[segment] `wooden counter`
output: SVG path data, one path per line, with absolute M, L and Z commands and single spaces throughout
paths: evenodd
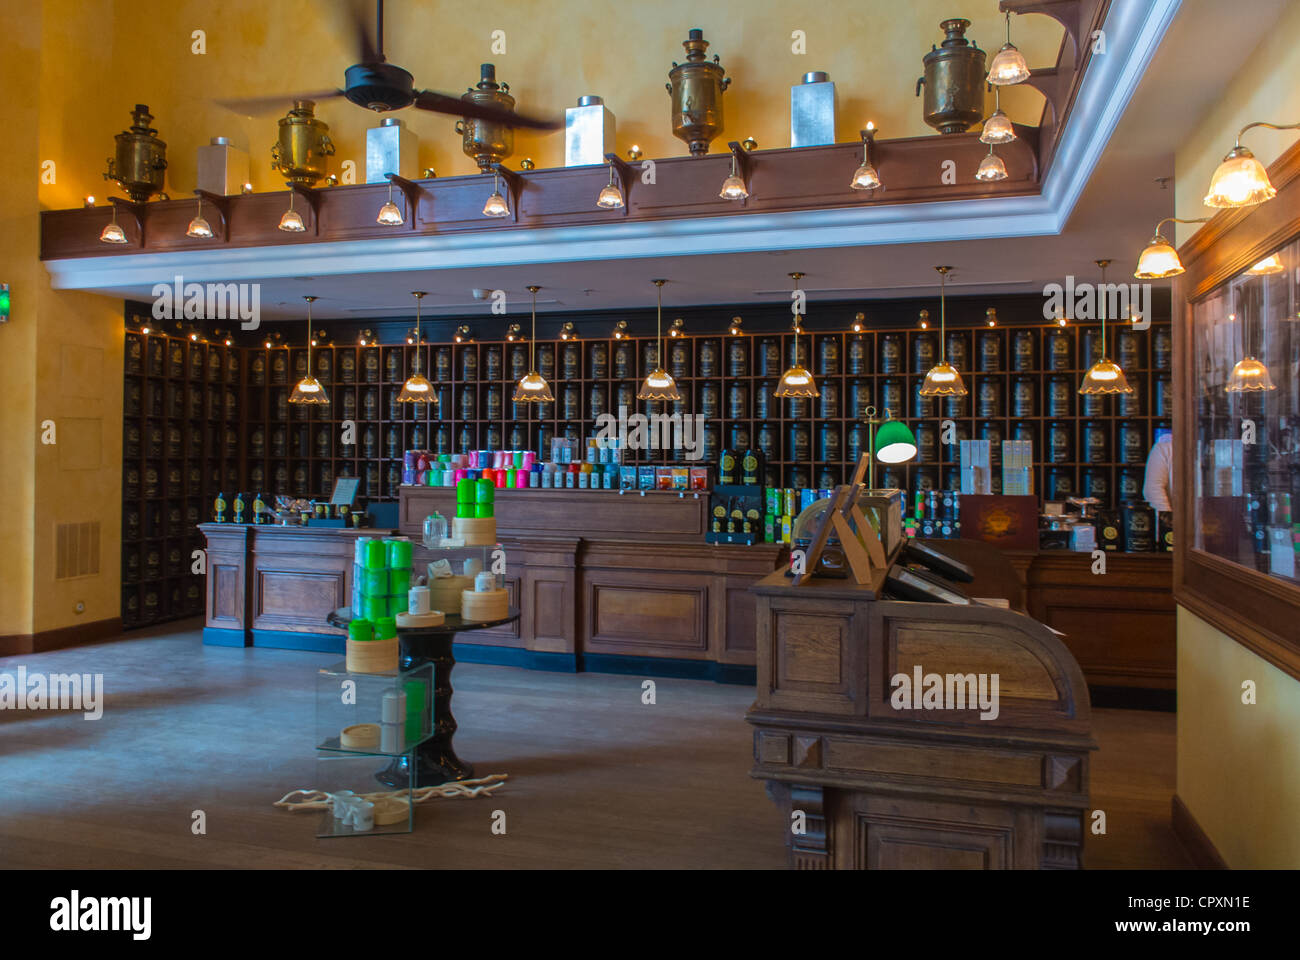
M 785 556 L 782 545 L 714 545 L 705 543 L 708 497 L 659 491 L 635 492 L 529 489 L 496 491 L 497 534 L 505 551 L 507 590 L 523 614 L 517 626 L 463 636 L 456 647 L 457 659 L 509 663 L 545 669 L 632 672 L 752 683 L 754 672 L 754 601 L 747 588 L 775 569 Z M 429 556 L 418 546 L 424 517 L 436 511 L 449 518 L 455 514 L 454 491 L 448 488 L 402 487 L 399 520 L 402 534 L 417 540 L 417 560 Z
M 205 523 L 198 526 L 207 538 L 207 593 L 204 644 L 231 646 L 260 646 L 344 653 L 346 634 L 324 622 L 327 612 L 351 603 L 352 571 L 355 538 L 362 536 L 393 536 L 395 529 L 358 529 L 311 526 L 254 525 Z

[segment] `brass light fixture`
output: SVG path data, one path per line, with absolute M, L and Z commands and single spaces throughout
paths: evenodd
M 110 223 L 103 228 L 99 238 L 101 242 L 116 244 L 124 244 L 128 242 L 127 238 L 123 229 L 116 221 L 116 204 L 112 209 L 112 218 Z
M 996 327 L 997 321 L 996 309 L 992 307 L 986 308 L 986 323 L 987 327 L 992 328 Z
M 571 321 L 567 321 L 561 326 L 560 339 L 566 341 L 576 338 L 576 334 L 573 322 Z
M 959 371 L 946 360 L 946 276 L 951 270 L 952 266 L 935 266 L 941 277 L 941 326 L 940 331 L 941 361 L 928 371 L 918 392 L 920 396 L 928 397 L 943 396 L 965 396 L 968 392 Z
M 979 139 L 986 144 L 1001 144 L 1015 141 L 1017 137 L 1011 119 L 1000 109 L 1000 87 L 994 87 L 995 97 L 995 111 L 985 120 Z
M 457 327 L 453 338 L 455 343 L 472 342 L 472 336 L 470 328 L 468 324 L 463 324 Z
M 1110 259 L 1100 259 L 1094 262 L 1100 267 L 1102 277 L 1100 285 L 1097 289 L 1101 316 L 1102 358 L 1092 365 L 1087 372 L 1078 390 L 1078 394 L 1089 395 L 1132 394 L 1134 389 L 1127 381 L 1125 374 L 1119 365 L 1109 360 L 1106 349 L 1106 316 L 1105 273 Z
M 311 305 L 317 298 L 313 296 L 307 296 L 303 298 L 307 303 L 307 355 L 306 374 L 303 379 L 296 383 L 286 402 L 315 405 L 329 405 L 329 398 L 323 387 L 312 374 L 311 353 L 312 336 Z
M 515 342 L 522 339 L 521 328 L 518 323 L 510 323 L 507 328 L 506 338 L 508 342 Z
M 731 160 L 730 174 L 725 178 L 719 193 L 719 198 L 731 200 L 742 200 L 748 197 L 749 193 L 742 178 L 738 175 L 736 157 L 733 152 Z
M 290 195 L 290 203 L 289 208 L 283 215 L 278 225 L 278 229 L 288 232 L 304 232 L 306 228 L 300 214 L 295 211 L 293 206 L 294 200 L 294 192 L 291 188 Z
M 600 192 L 596 202 L 598 207 L 606 209 L 622 208 L 625 204 L 621 188 L 614 183 L 614 164 L 609 164 L 609 179 L 607 184 Z
M 1151 240 L 1140 256 L 1134 275 L 1138 279 L 1165 279 L 1184 273 L 1184 268 L 1175 249 L 1161 233 L 1160 228 L 1166 223 L 1201 223 L 1208 222 L 1209 218 L 1189 219 L 1171 217 L 1160 220 Z
M 676 317 L 673 322 L 668 333 L 669 338 L 678 338 L 684 335 L 684 320 L 680 317 Z
M 1249 275 L 1256 276 L 1274 275 L 1284 272 L 1285 268 L 1278 255 L 1275 253 L 1264 258 L 1255 264 L 1246 271 Z
M 535 360 L 536 294 L 541 287 L 535 284 L 527 287 L 532 297 L 532 317 L 531 334 L 529 339 L 530 349 L 530 363 L 529 372 L 518 381 L 512 398 L 514 402 L 552 402 L 554 397 L 547 381 L 536 371 Z
M 613 338 L 617 340 L 625 339 L 627 335 L 627 320 L 619 320 L 615 325 L 613 333 Z
M 850 330 L 855 333 L 861 333 L 865 327 L 865 313 L 859 312 L 855 314 L 854 320 L 850 325 Z
M 1010 41 L 1010 10 L 1006 14 L 1006 41 L 994 57 L 989 67 L 988 82 L 995 86 L 1020 84 L 1030 78 L 1030 71 L 1023 55 Z
M 421 344 L 420 327 L 420 302 L 427 292 L 423 291 L 415 291 L 411 294 L 417 299 L 417 320 L 414 339 L 416 348 L 415 353 L 414 371 L 411 377 L 406 380 L 400 392 L 396 398 L 396 402 L 405 403 L 426 402 L 431 400 L 436 404 L 439 400 L 432 388 L 432 384 L 421 374 L 420 367 Z
M 1227 393 L 1261 392 L 1276 390 L 1266 365 L 1247 351 L 1247 355 L 1235 364 L 1224 388 Z M 1243 341 L 1247 340 L 1247 329 L 1243 324 Z M 1236 320 L 1236 314 L 1229 314 L 1229 320 Z
M 796 296 L 794 300 L 795 319 L 793 327 L 794 332 L 792 364 L 783 374 L 772 396 L 778 398 L 813 398 L 821 396 L 810 371 L 799 363 L 798 335 L 801 331 L 802 299 Z M 800 272 L 791 272 L 789 275 L 794 282 L 794 289 L 797 295 L 799 289 L 798 282 L 804 275 Z
M 646 377 L 636 395 L 637 400 L 679 401 L 682 399 L 673 378 L 662 366 L 662 287 L 667 281 L 662 278 L 651 281 L 656 285 L 658 298 L 656 346 L 656 367 Z
M 1276 190 L 1271 183 L 1263 166 L 1248 149 L 1239 144 L 1241 135 L 1251 128 L 1261 126 L 1276 130 L 1300 129 L 1300 123 L 1282 125 L 1265 122 L 1252 122 L 1241 128 L 1237 135 L 1234 147 L 1215 170 L 1207 194 L 1202 201 L 1206 206 L 1223 209 L 1256 205 L 1276 197 Z
M 850 185 L 852 189 L 862 191 L 874 190 L 881 186 L 881 181 L 877 170 L 871 160 L 871 148 L 874 141 L 874 123 L 869 121 L 862 133 L 863 149 L 863 162 L 854 173 Z
M 214 236 L 210 223 L 202 215 L 202 195 L 197 197 L 198 207 L 196 216 L 189 222 L 186 232 L 187 237 L 198 239 L 208 239 Z
M 919 328 L 922 330 L 929 330 L 929 313 L 927 309 L 922 309 L 919 314 Z
M 376 218 L 376 222 L 381 225 L 394 226 L 404 225 L 405 219 L 400 209 L 392 200 L 392 180 L 388 184 L 388 199 L 381 207 Z
M 1003 161 L 996 155 L 992 144 L 990 142 L 988 155 L 982 160 L 975 175 L 977 180 L 988 182 L 998 181 L 1007 179 L 1008 175 Z
M 368 328 L 362 330 L 359 336 L 359 343 L 361 346 L 365 346 L 375 341 L 375 337 L 372 330 Z
M 510 210 L 506 200 L 499 190 L 499 175 L 494 172 L 494 190 L 487 200 L 482 211 L 484 216 L 498 218 L 509 216 Z
M 736 316 L 731 319 L 731 322 L 729 328 L 729 334 L 732 336 L 740 336 L 742 333 L 742 319 L 740 316 Z

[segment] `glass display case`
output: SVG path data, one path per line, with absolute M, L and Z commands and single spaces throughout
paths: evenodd
M 1294 241 L 1264 257 L 1191 304 L 1190 344 L 1193 458 L 1191 547 L 1288 583 L 1300 583 L 1300 359 L 1300 241 Z

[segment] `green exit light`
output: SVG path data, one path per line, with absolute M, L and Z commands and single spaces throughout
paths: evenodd
M 8 283 L 0 283 L 0 323 L 8 322 L 10 310 L 10 293 Z

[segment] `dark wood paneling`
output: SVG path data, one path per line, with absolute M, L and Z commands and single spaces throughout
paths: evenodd
M 669 656 L 693 659 L 705 658 L 710 652 L 709 608 L 710 591 L 708 586 L 673 574 L 626 574 L 610 571 L 584 572 L 586 622 L 590 625 L 584 645 L 590 652 Z
M 1171 824 L 1178 839 L 1194 865 L 1204 869 L 1228 870 L 1229 866 L 1180 797 L 1176 793 L 1171 799 Z

